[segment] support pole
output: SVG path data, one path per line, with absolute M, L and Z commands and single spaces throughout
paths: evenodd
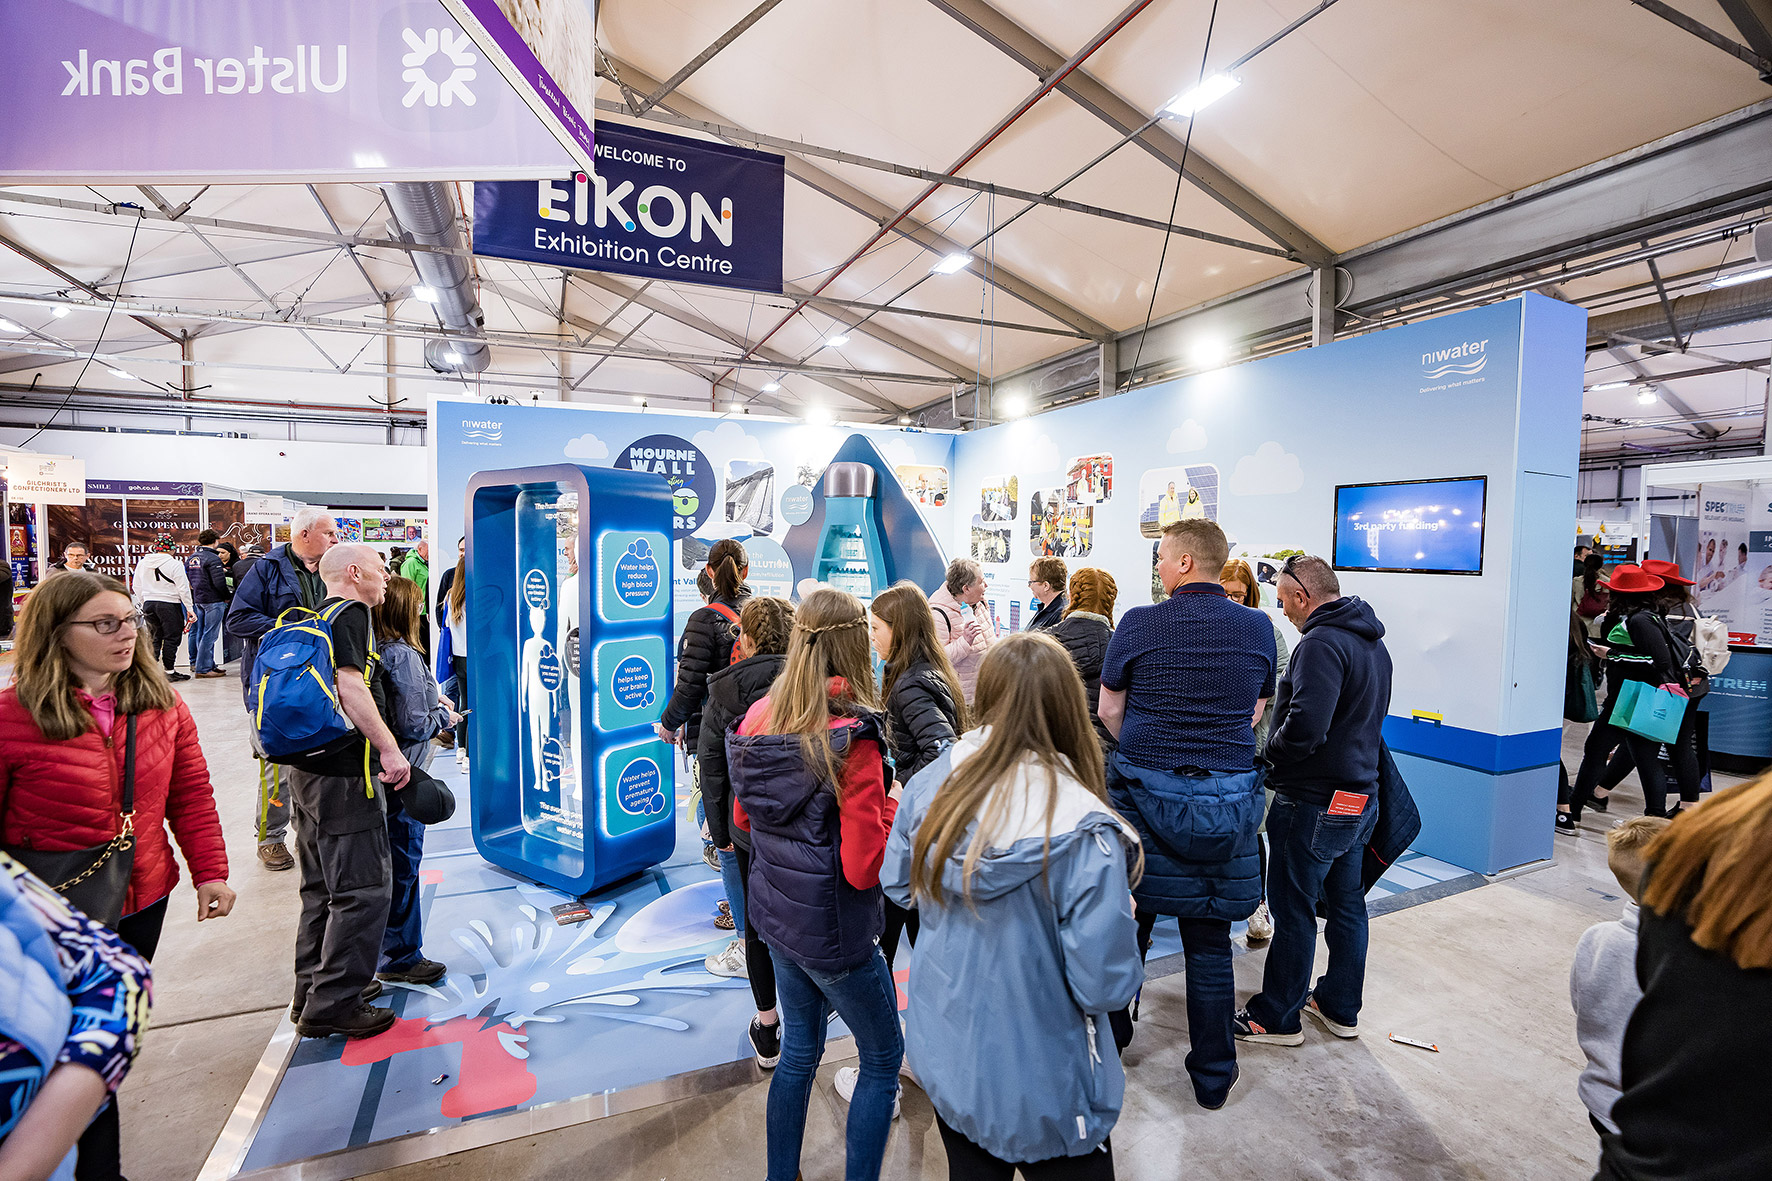
M 1335 264 L 1331 263 L 1315 269 L 1314 304 L 1312 311 L 1312 347 L 1319 346 L 1332 342 L 1335 335 L 1335 311 L 1337 299 L 1337 280 Z

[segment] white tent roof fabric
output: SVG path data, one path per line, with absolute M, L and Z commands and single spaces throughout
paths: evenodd
M 793 413 L 813 406 L 853 420 L 885 420 L 1003 376 L 1301 270 L 1307 260 L 1342 255 L 1757 105 L 1772 96 L 1752 66 L 1624 0 L 1481 0 L 1455 5 L 1396 0 L 1151 0 L 849 0 L 779 0 L 660 103 L 652 126 L 682 135 L 685 117 L 944 173 L 1041 88 L 1040 70 L 1115 32 L 958 170 L 964 178 L 1042 194 L 1123 140 L 1111 110 L 1150 116 L 1198 77 L 1227 67 L 1303 16 L 1316 15 L 1236 68 L 1241 85 L 1193 119 L 1158 123 L 1156 147 L 1125 143 L 1057 193 L 1071 201 L 1289 251 L 1291 258 L 1175 235 L 1151 228 L 1071 210 L 1028 204 L 1003 194 L 940 185 L 897 228 L 927 226 L 976 253 L 974 268 L 936 276 L 927 235 L 889 233 L 851 266 L 841 265 L 925 190 L 928 181 L 816 155 L 789 154 L 784 269 L 790 292 L 823 294 L 793 314 L 794 298 L 474 259 L 493 365 L 465 385 L 486 394 Z M 427 397 L 465 384 L 425 368 L 418 330 L 436 323 L 430 306 L 412 298 L 412 258 L 393 246 L 343 247 L 325 234 L 387 239 L 388 210 L 374 184 L 132 188 L 113 184 L 87 188 L 0 188 L 0 281 L 0 403 L 77 386 L 84 405 L 315 409 L 339 417 L 422 416 Z M 1623 346 L 1593 352 L 1588 384 L 1640 383 L 1590 394 L 1589 453 L 1712 445 L 1763 430 L 1768 326 L 1760 322 L 1681 338 L 1717 361 Z M 605 0 L 596 11 L 600 119 L 636 122 L 607 108 L 651 93 L 754 9 L 754 0 Z M 1676 298 L 1751 263 L 1752 249 L 1734 232 L 1652 260 L 1545 283 L 1548 291 L 1603 312 Z M 128 304 L 78 307 L 63 316 L 8 296 L 79 296 L 84 285 Z M 1740 39 L 1716 0 L 1677 0 L 1686 16 Z M 1649 376 L 1759 361 L 1653 388 Z M 1218 188 L 1178 181 L 1171 159 L 1185 141 L 1190 170 Z M 1765 211 L 1735 209 L 1714 224 L 1740 229 Z M 142 220 L 113 202 L 181 213 Z M 471 208 L 471 182 L 456 184 L 458 208 Z M 825 339 L 863 320 L 839 349 Z M 732 367 L 745 355 L 781 368 Z M 1373 327 L 1350 316 L 1341 331 Z

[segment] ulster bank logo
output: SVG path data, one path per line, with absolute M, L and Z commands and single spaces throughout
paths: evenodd
M 1421 357 L 1423 371 L 1421 375 L 1423 380 L 1437 380 L 1448 379 L 1453 381 L 1478 375 L 1485 369 L 1487 360 L 1485 349 L 1488 339 L 1463 342 L 1455 347 L 1423 353 Z
M 467 84 L 475 80 L 477 56 L 468 35 L 458 29 L 427 28 L 422 33 L 408 26 L 401 31 L 407 50 L 402 57 L 402 81 L 411 85 L 402 98 L 402 106 L 410 108 L 420 101 L 427 107 L 450 106 L 457 102 L 472 107 L 477 99 Z

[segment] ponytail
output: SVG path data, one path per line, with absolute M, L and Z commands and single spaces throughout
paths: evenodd
M 737 600 L 745 594 L 742 573 L 748 566 L 748 557 L 741 543 L 734 539 L 722 539 L 711 548 L 706 566 L 714 585 L 715 597 L 727 601 Z

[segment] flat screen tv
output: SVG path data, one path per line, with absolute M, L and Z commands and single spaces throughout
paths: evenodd
M 1486 497 L 1486 476 L 1337 486 L 1333 566 L 1338 570 L 1469 575 L 1481 575 Z

